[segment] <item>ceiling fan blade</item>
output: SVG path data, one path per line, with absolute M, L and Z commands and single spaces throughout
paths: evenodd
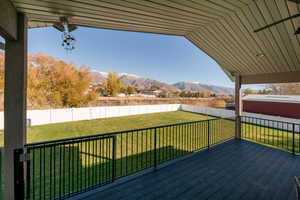
M 258 29 L 254 30 L 255 33 L 263 30 L 278 24 L 291 19 L 295 18 L 300 16 L 300 13 L 297 14 L 286 18 L 285 18 L 276 22 L 270 24 Z

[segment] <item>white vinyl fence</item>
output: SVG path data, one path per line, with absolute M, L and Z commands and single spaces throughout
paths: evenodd
M 188 105 L 182 104 L 181 106 L 181 110 L 186 111 L 197 113 L 208 115 L 224 118 L 230 118 L 235 116 L 235 115 L 234 111 L 230 110 L 216 108 L 208 107 L 203 107 Z
M 75 121 L 82 120 L 88 120 L 92 119 L 114 117 L 141 114 L 172 111 L 180 110 L 203 114 L 225 118 L 233 118 L 235 115 L 234 111 L 224 109 L 207 107 L 203 107 L 181 104 L 162 104 L 160 105 L 147 105 L 125 106 L 111 106 L 91 107 L 81 108 L 59 109 L 37 110 L 27 110 L 27 118 L 31 126 L 32 125 L 38 125 L 54 123 Z M 257 118 L 284 122 L 300 124 L 300 120 L 275 116 L 243 112 L 242 116 L 254 117 Z M 272 123 L 267 125 L 271 127 L 278 128 L 291 129 L 291 128 L 284 124 Z M 3 112 L 0 112 L 0 129 L 4 129 L 4 117 Z M 263 124 L 264 120 L 255 120 L 251 123 L 258 124 Z
M 141 114 L 151 113 L 173 111 L 180 110 L 180 104 L 165 104 L 161 105 L 147 105 L 125 106 L 114 106 L 92 107 L 81 108 L 59 109 L 37 110 L 27 110 L 27 118 L 31 126 L 32 125 L 38 125 L 54 123 L 75 121 L 82 120 L 88 120 L 92 119 L 114 117 Z M 0 112 L 0 129 L 4 129 L 4 116 L 3 112 Z
M 252 119 L 243 118 L 243 122 L 248 122 L 253 124 L 264 125 L 269 127 L 282 129 L 292 131 L 293 128 L 291 124 L 287 124 L 287 123 L 291 123 L 300 124 L 300 120 L 299 119 L 295 119 L 277 116 L 275 116 L 260 114 L 246 112 L 242 112 L 242 116 L 249 117 L 258 118 L 250 120 Z M 209 115 L 224 118 L 233 118 L 235 115 L 235 111 L 218 108 L 205 107 L 201 107 L 189 105 L 186 105 L 182 104 L 181 106 L 181 110 L 186 111 L 192 112 Z M 300 131 L 300 126 L 296 125 L 298 126 L 295 126 L 295 131 Z M 272 120 L 275 122 L 269 122 L 266 120 Z

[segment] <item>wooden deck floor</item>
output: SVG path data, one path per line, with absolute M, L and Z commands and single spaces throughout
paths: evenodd
M 284 200 L 287 199 L 295 199 L 295 194 L 293 182 L 293 176 L 300 176 L 300 157 L 278 150 L 270 148 L 257 144 L 245 141 L 231 140 L 208 150 L 201 151 L 192 156 L 169 165 L 165 167 L 149 173 L 121 184 L 110 187 L 100 192 L 90 194 L 81 199 L 90 200 L 117 200 L 115 199 L 141 200 L 156 199 L 154 200 L 175 199 L 185 200 L 204 199 L 272 199 Z

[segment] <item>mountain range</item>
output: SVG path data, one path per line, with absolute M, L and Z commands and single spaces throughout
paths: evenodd
M 220 94 L 232 94 L 234 93 L 234 89 L 229 87 L 220 86 L 205 84 L 197 82 L 179 82 L 172 84 L 165 83 L 163 82 L 148 78 L 142 77 L 132 74 L 123 73 L 119 73 L 119 80 L 126 86 L 132 86 L 136 87 L 140 89 L 150 88 L 153 85 L 157 85 L 164 89 L 168 90 L 169 91 L 190 91 L 194 92 L 209 91 L 213 93 Z M 94 71 L 92 72 L 93 76 L 93 83 L 102 83 L 106 80 L 108 76 L 108 72 L 100 72 Z
M 191 91 L 195 92 L 200 91 L 206 91 L 204 90 L 210 91 L 217 94 L 234 94 L 234 88 L 227 87 L 221 86 L 212 85 L 200 83 L 198 82 L 178 82 L 172 85 L 179 89 L 183 91 Z

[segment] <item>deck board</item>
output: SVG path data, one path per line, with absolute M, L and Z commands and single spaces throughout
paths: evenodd
M 143 199 L 143 200 L 162 199 L 172 200 L 177 199 L 246 199 L 244 200 L 253 199 L 295 199 L 295 194 L 293 182 L 293 176 L 300 176 L 300 157 L 280 150 L 274 149 L 257 144 L 245 141 L 232 140 L 210 149 L 210 151 L 206 150 L 200 152 L 183 160 L 176 162 L 158 170 L 151 172 L 130 181 L 108 188 L 103 191 L 91 194 L 83 199 L 88 200 L 96 200 L 100 199 L 111 200 L 122 199 L 126 200 Z

